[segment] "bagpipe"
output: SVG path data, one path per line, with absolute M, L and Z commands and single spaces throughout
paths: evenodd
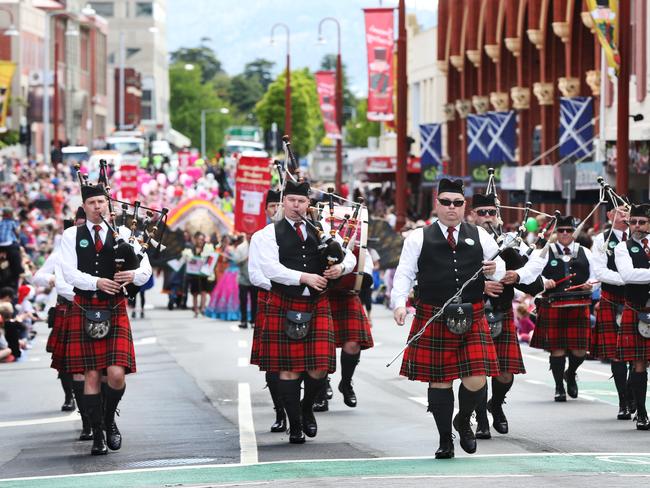
M 125 271 L 132 271 L 138 269 L 142 260 L 147 252 L 153 251 L 158 254 L 164 250 L 163 241 L 166 228 L 167 215 L 169 211 L 167 208 L 155 209 L 144 206 L 138 201 L 131 203 L 113 198 L 110 193 L 111 189 L 108 176 L 108 164 L 103 158 L 99 163 L 99 176 L 96 184 L 104 187 L 108 203 L 109 214 L 107 219 L 102 217 L 113 237 L 114 243 L 113 247 L 116 272 Z M 140 287 L 132 283 L 122 286 L 124 294 L 130 298 L 135 297 L 139 291 Z M 88 180 L 88 176 L 81 173 L 79 163 L 75 166 L 80 186 L 93 186 Z M 121 223 L 118 227 L 114 203 L 121 204 Z M 125 239 L 119 232 L 120 226 L 130 229 L 130 235 Z M 139 217 L 141 210 L 145 212 L 144 218 Z M 131 207 L 133 212 L 128 214 Z M 135 242 L 139 244 L 136 249 Z

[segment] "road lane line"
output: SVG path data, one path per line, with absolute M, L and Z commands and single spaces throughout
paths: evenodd
M 249 366 L 249 358 L 245 357 L 239 357 L 238 360 L 238 367 L 245 367 Z
M 240 464 L 258 464 L 258 452 L 253 417 L 250 391 L 250 387 L 249 383 L 239 383 L 238 388 L 238 414 L 240 441 Z
M 64 416 L 55 417 L 35 419 L 14 421 L 10 421 L 0 422 L 0 428 L 9 427 L 16 427 L 36 425 L 40 425 L 49 424 L 72 421 L 80 419 L 76 411 Z
M 239 340 L 238 343 L 238 347 L 241 348 L 248 348 L 248 342 L 245 340 Z

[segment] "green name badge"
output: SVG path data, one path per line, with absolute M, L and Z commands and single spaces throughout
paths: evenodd
M 558 265 L 558 261 L 554 259 L 550 261 L 550 265 L 552 266 L 556 266 Z
M 640 248 L 635 246 L 630 248 L 630 252 L 634 253 L 638 253 L 640 250 Z
M 89 241 L 86 239 L 81 239 L 79 243 L 80 247 L 85 248 L 89 246 Z

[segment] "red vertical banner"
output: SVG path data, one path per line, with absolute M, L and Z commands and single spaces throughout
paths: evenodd
M 120 168 L 120 190 L 122 199 L 129 200 L 137 200 L 138 196 L 137 175 L 137 165 L 126 165 L 122 164 Z
M 393 104 L 394 74 L 393 67 L 394 25 L 393 8 L 378 8 L 376 9 L 364 9 L 366 30 L 366 37 L 368 64 L 368 100 L 367 119 L 373 121 L 394 121 Z
M 320 106 L 326 133 L 328 138 L 333 139 L 341 139 L 341 134 L 337 122 L 335 91 L 336 84 L 335 77 L 335 72 L 331 71 L 317 71 L 315 75 Z
M 270 187 L 271 177 L 271 163 L 270 158 L 241 156 L 238 160 L 235 181 L 236 188 L 235 219 L 235 231 L 252 234 L 266 225 L 266 216 L 264 210 L 264 205 L 266 194 Z

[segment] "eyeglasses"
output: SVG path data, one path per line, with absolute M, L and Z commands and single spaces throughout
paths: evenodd
M 574 229 L 572 228 L 562 228 L 560 229 L 556 229 L 556 232 L 559 233 L 573 233 L 574 231 Z
M 649 222 L 648 221 L 647 219 L 632 219 L 628 221 L 629 225 L 633 226 L 638 225 L 640 226 L 645 225 Z
M 459 208 L 461 207 L 465 204 L 465 200 L 453 200 L 441 198 L 439 198 L 438 201 L 442 206 L 448 207 L 453 205 L 454 207 Z
M 476 210 L 477 215 L 483 217 L 488 216 L 486 215 L 492 216 L 496 216 L 497 214 L 497 210 L 495 209 L 488 209 L 490 210 L 484 209 L 479 209 L 481 210 Z

